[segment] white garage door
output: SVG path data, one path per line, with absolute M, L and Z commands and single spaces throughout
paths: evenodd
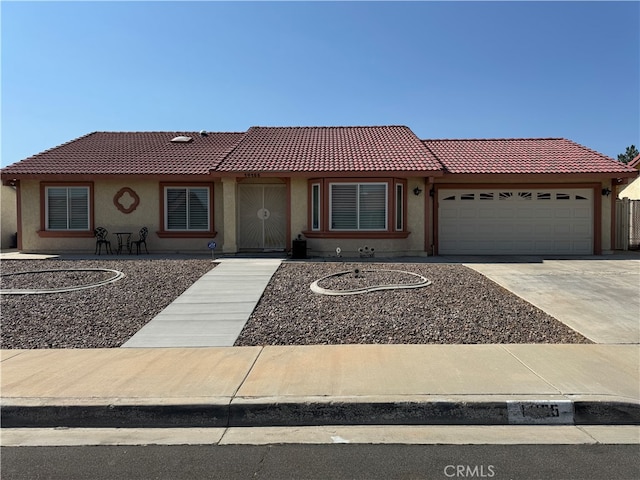
M 469 189 L 464 190 L 442 189 L 438 193 L 439 208 L 438 215 L 439 254 L 490 254 L 495 255 L 524 254 L 593 254 L 593 189 L 548 189 L 489 190 Z

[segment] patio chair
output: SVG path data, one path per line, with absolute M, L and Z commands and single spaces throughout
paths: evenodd
M 145 250 L 147 254 L 149 254 L 146 243 L 146 238 L 148 234 L 148 227 L 143 227 L 139 232 L 138 239 L 131 242 L 131 252 L 133 251 L 134 245 L 136 250 L 136 255 L 140 254 L 141 245 L 144 245 Z
M 107 239 L 108 231 L 102 227 L 98 227 L 94 229 L 94 233 L 96 240 L 96 245 L 95 254 L 101 254 L 102 246 L 105 245 L 105 252 L 110 254 L 112 253 L 111 248 L 111 242 Z

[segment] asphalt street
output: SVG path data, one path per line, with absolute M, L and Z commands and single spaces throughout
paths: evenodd
M 453 479 L 472 478 L 526 480 L 535 479 L 556 480 L 634 480 L 640 478 L 640 445 L 425 445 L 307 445 L 292 444 L 258 446 L 246 445 L 224 446 L 145 446 L 124 447 L 106 446 L 82 447 L 9 447 L 1 448 L 3 480 L 50 479 L 80 480 L 219 479 L 231 480 L 238 479 L 367 479 Z

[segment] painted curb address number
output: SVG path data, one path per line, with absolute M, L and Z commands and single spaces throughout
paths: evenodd
M 545 401 L 525 402 L 509 401 L 507 404 L 509 424 L 524 424 L 552 424 L 565 425 L 574 423 L 574 416 L 573 403 L 570 401 Z

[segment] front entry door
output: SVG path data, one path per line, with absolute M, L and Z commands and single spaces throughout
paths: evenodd
M 238 189 L 238 212 L 239 217 L 238 226 L 239 248 L 243 250 L 284 250 L 286 246 L 286 186 L 278 184 L 239 184 Z

